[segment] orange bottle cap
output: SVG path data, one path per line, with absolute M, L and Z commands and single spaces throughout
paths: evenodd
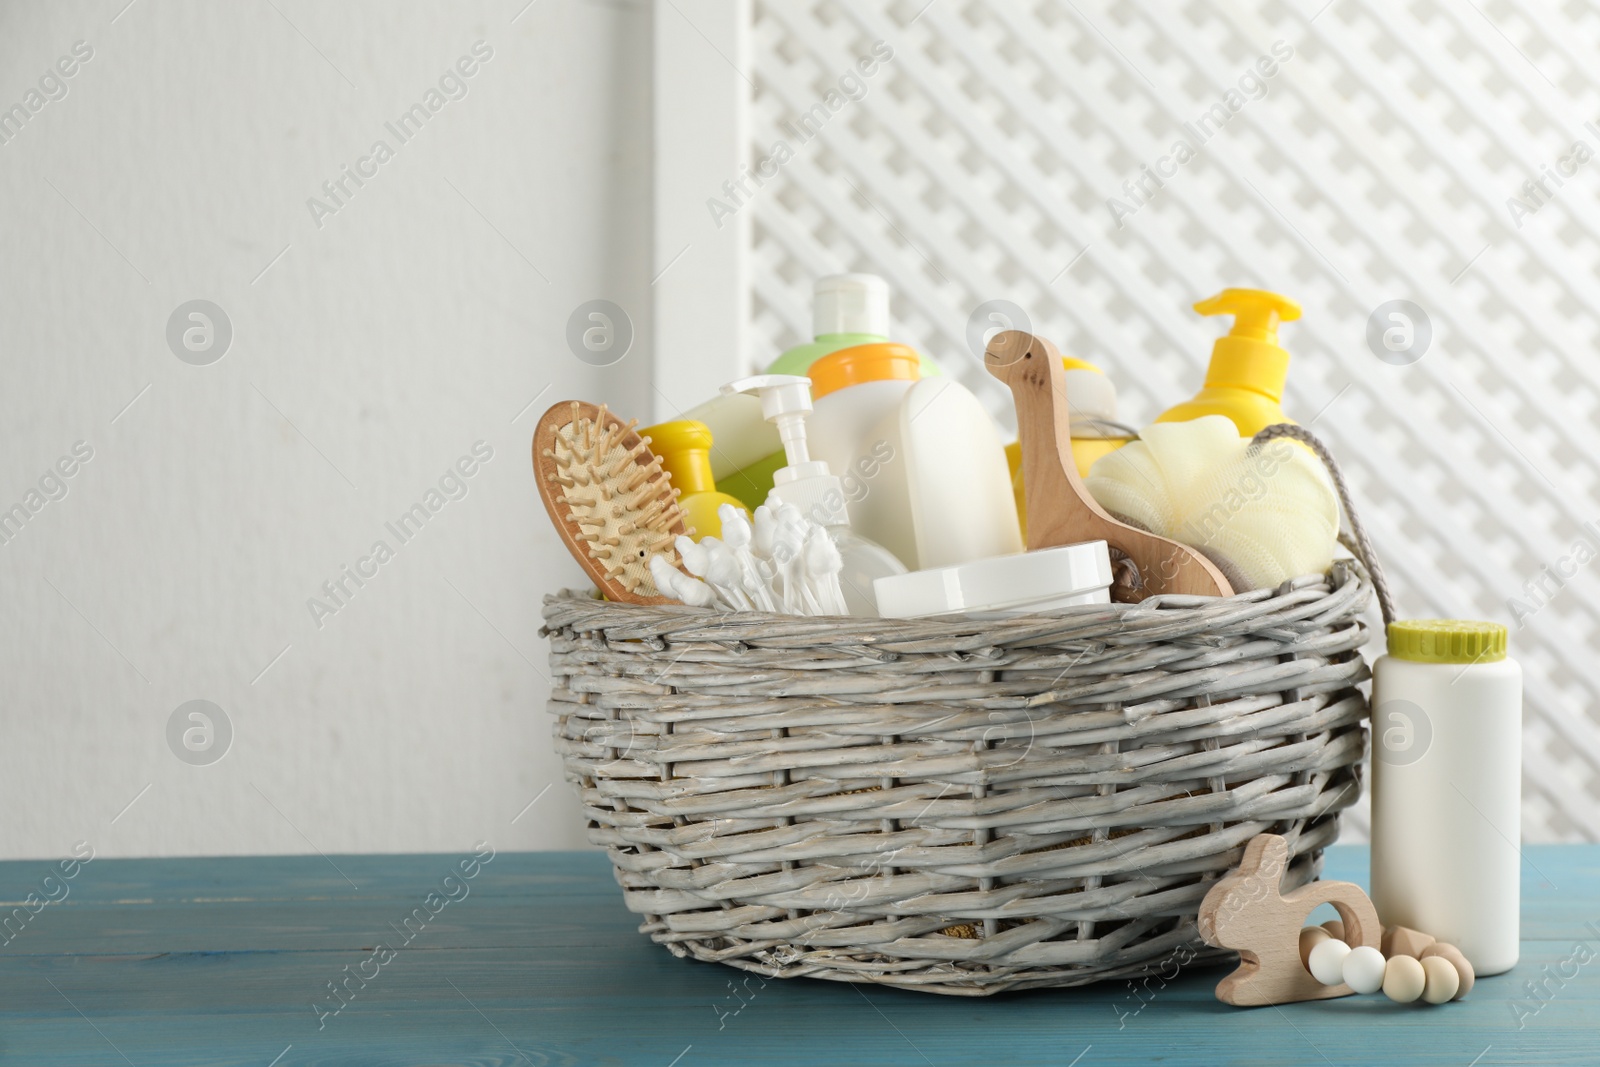
M 812 364 L 808 372 L 812 382 L 812 398 L 816 399 L 853 385 L 874 381 L 894 380 L 915 381 L 920 379 L 920 358 L 915 350 L 903 344 L 880 342 L 854 346 L 838 350 Z

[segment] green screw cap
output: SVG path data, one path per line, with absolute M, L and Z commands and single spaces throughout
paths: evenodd
M 1464 664 L 1501 661 L 1506 658 L 1508 631 L 1504 625 L 1483 621 L 1443 619 L 1397 620 L 1388 626 L 1387 638 L 1389 655 L 1415 662 Z

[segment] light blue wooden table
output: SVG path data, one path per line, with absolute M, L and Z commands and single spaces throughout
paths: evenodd
M 1228 1009 L 1210 996 L 1221 969 L 1190 972 L 1137 998 L 1126 983 L 969 1000 L 801 979 L 760 983 L 727 968 L 674 958 L 637 933 L 601 854 L 499 854 L 470 880 L 445 884 L 461 856 L 94 860 L 69 881 L 67 897 L 15 919 L 18 902 L 63 892 L 42 882 L 52 863 L 0 863 L 0 918 L 14 916 L 0 946 L 0 1064 L 238 1065 L 639 1064 L 649 1067 L 893 1064 L 1190 1064 L 1467 1065 L 1600 1063 L 1600 957 L 1600 892 L 1600 846 L 1560 846 L 1525 851 L 1523 962 L 1507 976 L 1482 980 L 1468 1000 L 1441 1008 L 1394 1005 L 1376 996 L 1251 1010 Z M 1366 849 L 1332 850 L 1324 875 L 1366 883 Z M 349 975 L 353 996 L 335 1015 L 329 985 Z M 386 961 L 372 954 L 380 942 L 398 950 Z

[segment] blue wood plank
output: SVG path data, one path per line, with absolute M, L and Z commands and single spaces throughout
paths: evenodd
M 677 959 L 638 934 L 603 857 L 595 853 L 502 854 L 335 1015 L 326 985 L 368 956 L 372 940 L 427 892 L 453 857 L 333 857 L 359 891 L 318 857 L 93 862 L 81 872 L 68 899 L 44 909 L 0 953 L 0 1063 L 232 1065 L 383 1064 L 644 1064 L 656 1067 L 734 1064 L 1073 1064 L 1173 1063 L 1265 1065 L 1595 1063 L 1593 1020 L 1600 1008 L 1600 963 L 1576 964 L 1575 945 L 1600 955 L 1600 941 L 1586 926 L 1600 909 L 1600 846 L 1529 848 L 1524 873 L 1524 961 L 1509 975 L 1481 981 L 1469 1000 L 1441 1008 L 1399 1006 L 1371 997 L 1243 1011 L 1219 1005 L 1210 993 L 1223 968 L 1196 971 L 1137 990 L 1127 983 L 968 1000 L 808 980 L 762 982 L 725 967 Z M 1365 849 L 1333 849 L 1324 875 L 1365 883 Z M 42 864 L 0 863 L 0 900 L 26 891 Z M 1523 984 L 1543 981 L 1544 999 L 1530 999 Z

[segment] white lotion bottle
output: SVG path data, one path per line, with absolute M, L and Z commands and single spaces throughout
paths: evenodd
M 1022 552 L 1024 547 L 1004 446 L 998 427 L 975 395 L 951 378 L 921 379 L 906 391 L 887 439 L 901 460 L 906 489 L 905 520 L 915 538 L 915 569 L 937 568 Z M 896 550 L 899 543 L 874 527 L 864 526 L 863 531 Z
M 878 616 L 874 583 L 877 578 L 906 573 L 906 567 L 890 550 L 852 530 L 843 483 L 823 461 L 811 459 L 807 443 L 805 419 L 812 409 L 809 377 L 769 374 L 739 380 L 722 386 L 723 394 L 755 393 L 759 397 L 764 417 L 776 426 L 789 464 L 777 471 L 765 506 L 775 509 L 792 504 L 808 519 L 825 528 L 843 560 L 839 578 L 847 609 L 851 615 Z
M 1506 654 L 1507 628 L 1493 623 L 1452 620 L 1409 620 L 1389 624 L 1388 653 L 1374 663 L 1372 703 L 1372 900 L 1383 923 L 1416 929 L 1458 947 L 1481 977 L 1511 970 L 1519 958 L 1522 671 Z
M 871 498 L 877 467 L 883 464 L 889 449 L 883 424 L 894 415 L 905 395 L 920 378 L 919 355 L 907 346 L 889 343 L 852 346 L 833 353 L 815 362 L 808 373 L 812 383 L 813 411 L 807 420 L 808 439 L 813 457 L 827 462 L 832 472 L 850 485 L 851 480 L 865 481 L 852 503 Z M 868 527 L 861 507 L 852 510 L 853 522 L 864 531 Z

